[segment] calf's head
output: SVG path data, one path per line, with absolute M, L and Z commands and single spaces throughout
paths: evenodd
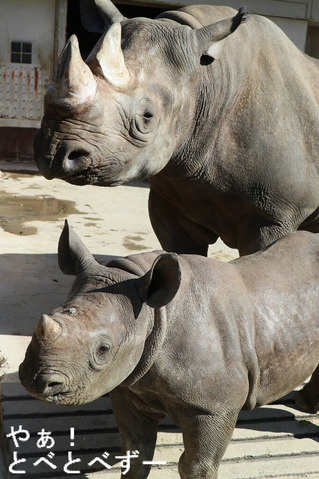
M 105 266 L 98 264 L 81 241 L 66 223 L 60 239 L 58 256 L 61 269 L 65 274 L 75 274 L 76 278 L 66 302 L 49 315 L 43 315 L 38 322 L 36 329 L 19 370 L 20 380 L 30 394 L 43 401 L 49 403 L 69 405 L 80 404 L 91 401 L 112 390 L 130 377 L 134 381 L 150 366 L 164 336 L 163 331 L 165 321 L 155 321 L 154 308 L 165 306 L 175 296 L 180 284 L 180 269 L 177 255 L 165 253 L 157 257 L 149 271 L 145 274 L 131 261 L 128 268 L 122 269 L 118 266 Z
M 105 32 L 84 63 L 81 56 L 77 38 L 72 36 L 63 50 L 55 73 L 46 94 L 43 120 L 34 142 L 35 160 L 42 174 L 49 179 L 57 177 L 74 184 L 117 185 L 131 180 L 155 175 L 167 164 L 172 155 L 185 141 L 185 133 L 190 130 L 192 113 L 194 106 L 194 84 L 205 68 L 202 58 L 215 58 L 222 40 L 236 29 L 243 17 L 242 10 L 236 17 L 196 30 L 167 19 L 150 20 L 145 18 L 125 19 L 109 1 L 82 0 L 84 5 L 97 6 L 96 15 L 90 16 L 91 9 L 84 9 L 83 17 L 90 24 L 100 17 L 105 20 Z

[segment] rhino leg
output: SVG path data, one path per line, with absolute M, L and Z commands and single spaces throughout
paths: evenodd
M 163 198 L 159 198 L 157 194 L 151 190 L 148 203 L 150 220 L 154 231 L 164 251 L 173 251 L 179 254 L 195 254 L 207 256 L 208 246 L 217 240 L 218 236 L 211 232 L 206 231 L 199 225 L 192 224 L 184 215 L 175 208 L 172 204 L 168 205 Z M 210 234 L 210 242 L 202 241 L 199 237 Z M 194 229 L 194 236 L 190 233 Z M 193 237 L 198 239 L 193 239 Z
M 319 410 L 319 366 L 317 366 L 309 382 L 305 385 L 303 389 L 297 393 L 295 400 L 296 403 L 301 409 L 318 412 Z
M 133 452 L 138 450 L 138 457 L 131 460 L 129 471 L 124 476 L 122 473 L 121 478 L 130 479 L 146 479 L 150 473 L 151 465 L 145 465 L 142 461 L 152 461 L 154 453 L 157 435 L 158 423 L 165 415 L 160 415 L 154 412 L 147 415 L 147 407 L 136 395 L 132 393 L 126 388 L 118 387 L 110 393 L 110 397 L 114 414 L 116 419 L 120 434 L 122 455 L 125 456 L 128 451 Z
M 217 479 L 218 475 L 218 468 L 223 456 L 232 436 L 238 416 L 239 411 L 233 412 L 217 411 L 212 415 L 204 414 L 200 411 L 193 416 L 185 418 L 181 423 L 185 450 L 182 455 L 179 462 L 179 472 L 181 479 Z

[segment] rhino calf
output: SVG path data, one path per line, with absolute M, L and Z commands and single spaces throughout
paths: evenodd
M 151 470 L 141 462 L 152 460 L 159 421 L 167 414 L 182 430 L 185 449 L 179 461 L 179 476 L 184 479 L 216 479 L 218 467 L 234 430 L 238 414 L 243 409 L 248 410 L 273 401 L 289 392 L 315 371 L 310 383 L 298 394 L 298 405 L 319 411 L 318 363 L 319 358 L 319 235 L 306 232 L 292 233 L 274 243 L 261 252 L 226 263 L 198 256 L 158 252 L 145 253 L 112 260 L 105 266 L 97 263 L 81 241 L 66 223 L 59 242 L 59 264 L 64 273 L 77 275 L 70 293 L 63 305 L 40 319 L 20 369 L 21 382 L 31 394 L 45 403 L 68 405 L 87 403 L 110 391 L 113 409 L 120 431 L 123 451 L 139 450 L 139 458 L 134 461 L 125 478 L 145 479 Z

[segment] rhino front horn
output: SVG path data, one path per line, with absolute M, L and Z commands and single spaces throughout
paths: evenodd
M 46 340 L 55 341 L 60 336 L 62 332 L 62 328 L 60 324 L 48 315 L 45 314 L 44 313 L 38 322 L 35 333 L 37 338 L 40 340 Z
M 93 74 L 88 65 L 83 60 L 80 52 L 78 40 L 76 36 L 72 35 L 65 46 L 60 56 L 57 67 L 53 77 L 53 88 L 57 99 L 68 100 L 72 103 L 83 103 L 93 98 L 95 94 L 97 85 Z
M 121 46 L 121 24 L 117 22 L 112 25 L 96 45 L 90 54 L 86 61 L 89 63 L 92 62 L 92 67 L 97 74 L 99 73 L 113 85 L 115 86 L 122 87 L 128 83 L 130 79 L 130 75 L 125 63 L 123 52 Z M 95 70 L 97 66 L 97 72 Z

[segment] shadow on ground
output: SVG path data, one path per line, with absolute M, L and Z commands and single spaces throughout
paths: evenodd
M 74 280 L 74 276 L 66 276 L 60 271 L 56 254 L 41 254 L 37 255 L 31 254 L 1 254 L 0 259 L 0 335 L 21 335 L 23 336 L 32 335 L 37 321 L 43 313 L 48 313 L 53 309 L 61 304 L 65 300 Z M 96 256 L 96 260 L 106 262 L 114 257 L 112 256 Z

